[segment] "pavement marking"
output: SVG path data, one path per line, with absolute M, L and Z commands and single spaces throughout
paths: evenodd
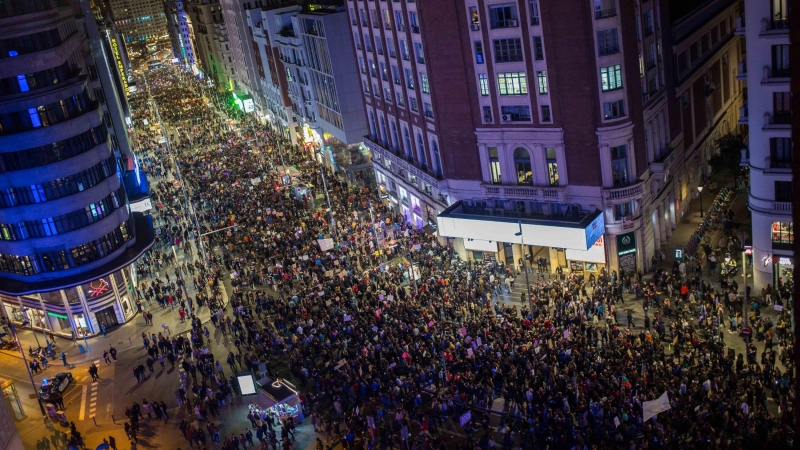
M 88 386 L 87 385 L 83 385 L 82 389 L 81 408 L 80 406 L 79 420 L 84 420 L 85 413 L 86 399 L 86 395 L 88 390 Z

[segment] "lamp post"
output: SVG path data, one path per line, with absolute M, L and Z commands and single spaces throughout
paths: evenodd
M 324 190 L 326 197 L 327 204 L 330 215 L 331 222 L 331 226 L 332 238 L 336 233 L 336 227 L 334 219 L 334 214 L 331 206 L 329 194 L 327 186 L 326 178 L 323 164 L 320 164 L 320 170 L 322 178 Z M 321 149 L 320 154 L 325 155 Z
M 530 289 L 528 272 L 527 268 L 524 263 L 525 259 L 524 254 L 523 255 L 523 269 L 525 270 L 526 288 L 526 296 L 530 305 L 530 309 L 531 315 L 533 310 L 533 304 L 530 293 Z M 521 220 L 518 220 L 519 232 L 514 235 L 519 236 L 521 240 L 521 243 L 523 252 L 525 248 L 524 239 L 522 228 Z
M 703 210 L 702 197 L 701 192 L 702 194 L 703 186 L 701 185 L 697 187 L 698 193 L 698 197 L 700 201 L 700 216 L 702 220 L 703 214 Z

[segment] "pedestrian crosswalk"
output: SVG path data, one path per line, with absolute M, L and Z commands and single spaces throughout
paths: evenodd
M 92 381 L 90 385 L 83 385 L 82 390 L 81 406 L 79 416 L 79 420 L 90 419 L 95 418 L 98 399 L 99 380 L 95 381 Z M 94 362 L 95 366 L 100 367 L 100 360 L 95 360 Z

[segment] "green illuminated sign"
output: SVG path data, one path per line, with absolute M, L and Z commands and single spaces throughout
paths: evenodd
M 54 317 L 61 319 L 67 320 L 69 316 L 65 315 L 52 312 L 48 312 L 48 315 Z

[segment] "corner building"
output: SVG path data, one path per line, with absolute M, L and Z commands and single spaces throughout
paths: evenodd
M 101 325 L 107 328 L 126 321 L 135 314 L 134 297 L 135 274 L 129 267 L 153 243 L 154 235 L 149 216 L 131 212 L 122 180 L 123 172 L 122 155 L 115 153 L 109 131 L 114 122 L 104 111 L 96 93 L 102 89 L 92 89 L 90 72 L 83 50 L 87 39 L 78 1 L 13 0 L 0 5 L 0 295 L 3 315 L 13 322 L 67 336 L 93 335 L 101 332 Z
M 348 4 L 371 134 L 364 141 L 374 152 L 376 176 L 388 199 L 417 227 L 434 218 L 439 234 L 452 240 L 462 259 L 495 260 L 515 266 L 520 258 L 548 258 L 550 271 L 558 267 L 586 275 L 603 269 L 649 270 L 650 258 L 660 250 L 683 214 L 680 208 L 708 167 L 697 149 L 710 142 L 722 117 L 728 127 L 735 118 L 737 96 L 712 97 L 704 85 L 731 86 L 738 55 L 712 66 L 735 40 L 733 22 L 737 1 L 719 0 L 691 6 L 664 1 L 568 0 L 558 2 L 482 0 L 435 2 L 375 2 L 351 0 Z M 691 62 L 678 76 L 672 45 L 692 45 Z M 685 112 L 679 109 L 676 88 L 690 92 L 682 106 L 697 106 Z M 689 173 L 684 170 L 689 161 L 703 168 Z M 681 35 L 674 34 L 672 24 L 681 24 Z

